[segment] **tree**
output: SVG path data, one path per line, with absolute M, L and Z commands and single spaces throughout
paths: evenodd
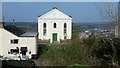
M 119 11 L 118 6 L 120 3 L 120 2 L 118 3 L 114 3 L 109 2 L 105 3 L 103 7 L 105 8 L 100 8 L 99 10 L 101 14 L 105 19 L 106 20 L 113 23 L 115 26 L 115 36 L 116 38 L 120 38 L 120 22 L 119 17 L 120 13 L 119 15 L 120 11 L 119 13 L 118 9 Z

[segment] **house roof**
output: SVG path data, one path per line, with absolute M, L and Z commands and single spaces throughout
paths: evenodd
M 6 25 L 4 28 L 8 31 L 12 33 L 17 36 L 19 36 L 23 34 L 24 33 L 26 32 L 24 31 L 23 30 L 19 28 L 14 25 Z
M 62 12 L 57 8 L 52 8 L 54 9 L 44 14 L 39 16 L 38 19 L 72 19 L 71 16 L 67 15 Z
M 24 37 L 34 37 L 38 35 L 38 33 L 36 32 L 26 32 L 23 34 L 19 36 Z
M 27 32 L 21 29 L 14 25 L 7 25 L 3 28 L 17 36 L 22 37 L 33 37 L 37 36 L 38 33 L 36 32 Z

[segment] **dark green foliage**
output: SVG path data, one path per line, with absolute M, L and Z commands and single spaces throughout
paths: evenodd
M 96 56 L 97 58 L 101 59 L 103 65 L 104 64 L 113 65 L 116 64 L 117 66 L 120 61 L 119 57 L 120 58 L 119 52 L 120 54 L 120 39 L 102 39 L 104 38 L 98 40 L 98 44 L 95 50 L 93 50 L 93 52 Z
M 101 39 L 99 42 L 98 47 L 95 51 L 95 55 L 99 58 L 103 59 L 104 61 L 111 62 L 111 57 L 113 54 L 112 46 L 111 45 L 109 40 Z
M 94 58 L 96 57 L 91 56 L 91 54 L 89 50 L 90 50 L 90 48 L 86 46 L 82 46 L 80 42 L 80 40 L 75 40 L 70 43 L 72 44 L 53 44 L 49 46 L 48 47 L 48 51 L 44 52 L 43 55 L 42 53 L 40 57 L 41 65 L 45 66 L 44 65 L 46 66 L 47 65 L 53 66 L 51 65 L 56 66 L 64 66 L 68 65 L 66 66 L 74 64 L 89 65 L 99 65 L 99 61 L 96 59 Z
M 42 44 L 38 44 L 38 50 L 37 57 L 38 57 L 43 53 L 48 50 L 46 45 Z
M 112 68 L 113 65 L 114 67 L 114 63 L 119 63 L 120 65 L 120 39 L 116 39 L 104 38 L 99 37 L 91 36 L 85 39 L 81 40 L 78 36 L 79 32 L 75 30 L 73 30 L 73 36 L 72 40 L 67 41 L 67 43 L 65 44 L 49 44 L 49 46 L 42 46 L 40 50 L 41 52 L 40 51 L 40 56 L 38 60 L 40 64 L 40 65 L 45 66 L 66 66 L 66 65 L 68 66 L 77 64 L 81 66 L 83 65 L 87 65 L 88 67 L 92 66 L 107 65 L 107 68 L 109 64 L 111 66 L 108 68 Z M 104 67 L 105 66 L 101 67 L 104 68 Z
M 113 44 L 114 45 L 116 52 L 116 60 L 118 61 L 119 67 L 120 65 L 120 39 L 117 38 L 112 40 L 114 41 Z
M 86 45 L 91 45 L 95 42 L 95 38 L 92 37 L 88 37 L 88 38 L 83 39 L 83 43 Z

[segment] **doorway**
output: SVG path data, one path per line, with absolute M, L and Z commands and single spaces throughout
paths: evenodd
M 57 33 L 53 33 L 52 38 L 53 42 L 56 41 L 57 41 Z

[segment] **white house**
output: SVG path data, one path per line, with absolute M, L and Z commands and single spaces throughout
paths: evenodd
M 72 31 L 72 20 L 71 16 L 69 16 L 60 11 L 58 8 L 54 7 L 52 10 L 38 17 L 38 30 L 39 34 L 38 38 L 42 40 L 50 40 L 50 43 L 55 42 L 55 41 L 60 42 L 60 40 L 62 40 L 71 39 Z
M 28 56 L 30 60 L 32 56 L 33 57 L 37 55 L 37 40 L 36 35 L 37 37 L 36 33 L 32 34 L 33 35 L 28 34 L 25 32 L 20 30 L 20 29 L 13 25 L 5 26 L 5 28 L 3 23 L 0 23 L 0 56 L 7 57 L 9 57 L 11 55 L 15 55 L 20 58 L 22 58 L 24 56 Z

